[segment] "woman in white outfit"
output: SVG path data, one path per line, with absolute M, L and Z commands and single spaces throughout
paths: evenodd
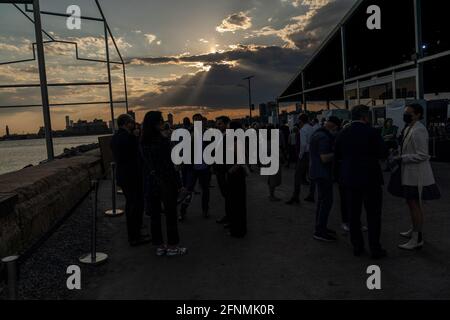
M 407 125 L 403 136 L 401 160 L 402 162 L 402 184 L 404 196 L 407 202 L 411 215 L 413 228 L 407 232 L 401 233 L 402 236 L 411 239 L 406 243 L 398 246 L 405 250 L 413 250 L 421 248 L 424 245 L 422 232 L 423 226 L 423 220 L 422 200 L 426 201 L 439 199 L 441 195 L 435 181 L 430 162 L 429 147 L 429 136 L 427 128 L 421 122 L 424 116 L 424 110 L 422 106 L 418 104 L 411 104 L 406 107 L 404 115 L 404 120 Z

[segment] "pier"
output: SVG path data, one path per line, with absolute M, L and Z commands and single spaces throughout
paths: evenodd
M 388 251 L 388 257 L 381 261 L 375 261 L 366 256 L 355 258 L 347 235 L 340 231 L 340 217 L 339 206 L 336 202 L 330 218 L 330 226 L 338 231 L 338 243 L 322 244 L 312 239 L 315 205 L 304 203 L 300 206 L 288 206 L 281 202 L 276 203 L 268 201 L 267 178 L 252 173 L 248 179 L 248 215 L 249 233 L 246 239 L 230 239 L 222 227 L 214 221 L 224 214 L 224 204 L 214 176 L 212 180 L 210 220 L 201 216 L 200 196 L 195 196 L 186 221 L 179 224 L 181 243 L 189 248 L 189 255 L 179 258 L 157 257 L 151 245 L 135 248 L 128 247 L 125 217 L 110 219 L 100 213 L 111 207 L 111 185 L 109 180 L 100 180 L 98 227 L 98 250 L 109 254 L 109 260 L 105 265 L 93 267 L 80 265 L 78 258 L 90 248 L 91 215 L 89 198 L 84 199 L 57 230 L 38 247 L 33 250 L 20 266 L 19 298 L 24 299 L 214 299 L 415 299 L 441 299 L 450 295 L 450 239 L 448 235 L 450 224 L 448 217 L 450 181 L 448 164 L 434 163 L 434 170 L 443 194 L 442 200 L 425 205 L 426 211 L 425 248 L 419 252 L 405 252 L 396 248 L 402 240 L 397 234 L 410 226 L 408 212 L 403 201 L 385 194 L 383 219 L 382 242 Z M 66 286 L 66 268 L 71 265 L 81 266 L 82 289 L 70 291 Z M 382 290 L 367 290 L 367 269 L 371 264 L 381 267 Z M 284 200 L 290 196 L 293 170 L 283 170 L 283 182 L 278 194 Z M 124 207 L 123 196 L 118 195 L 118 207 Z M 149 219 L 145 217 L 145 225 L 149 226 Z

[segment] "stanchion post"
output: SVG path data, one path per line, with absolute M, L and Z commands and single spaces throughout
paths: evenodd
M 124 211 L 120 209 L 117 209 L 117 205 L 116 201 L 117 193 L 116 188 L 117 190 L 116 171 L 116 163 L 112 161 L 111 166 L 111 174 L 112 204 L 112 209 L 105 212 L 105 215 L 111 217 L 116 217 L 120 216 L 124 214 Z
M 88 254 L 86 254 L 79 258 L 79 261 L 84 264 L 94 265 L 98 265 L 104 263 L 108 259 L 108 255 L 104 253 L 97 252 L 96 248 L 97 240 L 96 242 L 97 234 L 97 219 L 98 197 L 98 193 L 99 183 L 96 179 L 92 183 L 93 190 L 93 194 L 91 193 L 92 222 L 91 239 L 91 252 Z
M 19 268 L 18 262 L 19 256 L 8 256 L 10 257 L 6 257 L 1 260 L 6 266 L 7 278 L 8 299 L 11 300 L 17 300 L 18 298 L 18 289 L 19 271 L 18 266 Z

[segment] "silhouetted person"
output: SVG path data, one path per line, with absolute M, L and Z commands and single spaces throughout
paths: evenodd
M 307 178 L 309 166 L 309 153 L 310 141 L 313 131 L 314 133 L 312 126 L 310 125 L 308 116 L 306 114 L 302 114 L 299 118 L 300 126 L 299 124 L 300 132 L 300 141 L 299 152 L 295 171 L 294 182 L 294 191 L 291 199 L 286 203 L 290 205 L 297 203 L 298 205 L 300 201 L 301 184 L 307 184 Z
M 235 164 L 233 165 L 227 165 L 226 181 L 226 205 L 229 209 L 230 235 L 233 237 L 241 238 L 245 236 L 247 232 L 247 211 L 246 179 L 247 173 L 244 165 Z M 235 130 L 241 129 L 242 125 L 236 121 L 232 121 L 230 124 L 230 129 Z M 236 155 L 236 148 L 235 146 L 235 157 Z
M 139 149 L 138 138 L 134 135 L 135 125 L 135 120 L 129 115 L 125 114 L 118 117 L 117 122 L 119 129 L 113 137 L 111 143 L 114 160 L 117 166 L 116 176 L 118 184 L 123 191 L 126 201 L 125 211 L 127 220 L 128 238 L 131 246 L 135 246 L 151 242 L 149 237 L 140 235 L 143 221 L 144 202 L 143 197 L 143 186 L 141 165 L 139 155 Z
M 209 218 L 209 211 L 210 189 L 209 189 L 211 177 L 210 167 L 203 162 L 200 164 L 194 164 L 194 154 L 195 150 L 192 146 L 192 164 L 183 164 L 183 176 L 184 186 L 191 195 L 185 199 L 181 205 L 180 212 L 180 220 L 183 220 L 191 203 L 192 195 L 194 192 L 198 181 L 202 191 L 202 213 L 204 218 Z M 207 120 L 200 114 L 194 114 L 193 119 L 194 124 L 197 122 L 202 122 L 202 126 L 203 130 L 206 130 L 206 124 Z M 191 131 L 192 141 L 194 144 L 194 133 Z M 200 142 L 205 148 L 205 142 L 201 141 Z M 202 152 L 201 156 L 203 156 L 203 148 Z
M 215 164 L 213 167 L 221 194 L 225 199 L 227 190 L 226 182 L 227 164 Z M 222 132 L 222 141 L 221 143 L 224 150 L 224 156 L 225 154 L 225 147 L 226 147 L 225 143 L 226 131 L 228 128 L 231 121 L 229 117 L 225 116 L 222 116 L 216 119 L 216 128 Z M 220 224 L 229 224 L 229 210 L 226 206 L 225 211 L 225 216 L 215 221 Z
M 383 176 L 380 165 L 380 160 L 387 157 L 387 151 L 380 134 L 369 125 L 369 107 L 362 105 L 353 108 L 352 113 L 353 123 L 342 131 L 337 138 L 335 154 L 338 160 L 341 164 L 340 177 L 342 185 L 345 187 L 345 192 L 348 202 L 350 226 L 350 234 L 355 256 L 359 256 L 363 254 L 364 250 L 364 241 L 362 231 L 361 220 L 362 208 L 364 204 L 367 216 L 369 245 L 371 252 L 372 258 L 381 258 L 386 256 L 386 252 L 381 246 L 380 242 L 382 206 L 383 198 L 382 194 Z
M 341 121 L 335 117 L 330 117 L 323 127 L 319 128 L 313 135 L 311 139 L 310 152 L 310 177 L 317 186 L 318 190 L 318 201 L 316 213 L 316 223 L 314 237 L 318 241 L 331 242 L 336 241 L 336 233 L 328 228 L 328 219 L 333 203 L 333 187 L 334 183 L 333 176 L 334 147 L 335 139 Z
M 415 250 L 423 247 L 424 243 L 422 231 L 424 222 L 423 201 L 428 201 L 440 199 L 441 197 L 440 191 L 437 185 L 430 162 L 431 157 L 429 153 L 429 134 L 427 128 L 423 125 L 421 121 L 424 117 L 424 108 L 419 104 L 410 104 L 405 108 L 404 117 L 404 121 L 407 126 L 404 133 L 401 145 L 401 154 L 397 157 L 401 162 L 401 177 L 403 196 L 407 203 L 410 213 L 412 221 L 412 228 L 406 232 L 402 232 L 400 235 L 410 240 L 406 243 L 399 245 L 399 249 L 410 250 Z
M 141 145 L 141 150 L 144 167 L 144 179 L 148 180 L 150 185 L 148 193 L 149 201 L 151 208 L 151 223 L 152 241 L 155 246 L 157 246 L 156 253 L 159 257 L 165 255 L 170 256 L 183 255 L 187 252 L 186 248 L 179 247 L 179 237 L 177 225 L 177 205 L 178 191 L 181 187 L 181 183 L 171 158 L 171 147 L 170 140 L 162 135 L 163 119 L 161 113 L 152 111 L 146 114 L 143 124 L 143 131 Z M 167 234 L 167 247 L 165 244 L 162 233 L 161 216 L 162 210 L 161 203 L 163 203 L 166 220 Z

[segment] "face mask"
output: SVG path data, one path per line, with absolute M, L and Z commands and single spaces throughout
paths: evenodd
M 412 115 L 408 113 L 405 113 L 403 119 L 406 124 L 408 124 L 412 123 L 413 119 L 412 120 Z

